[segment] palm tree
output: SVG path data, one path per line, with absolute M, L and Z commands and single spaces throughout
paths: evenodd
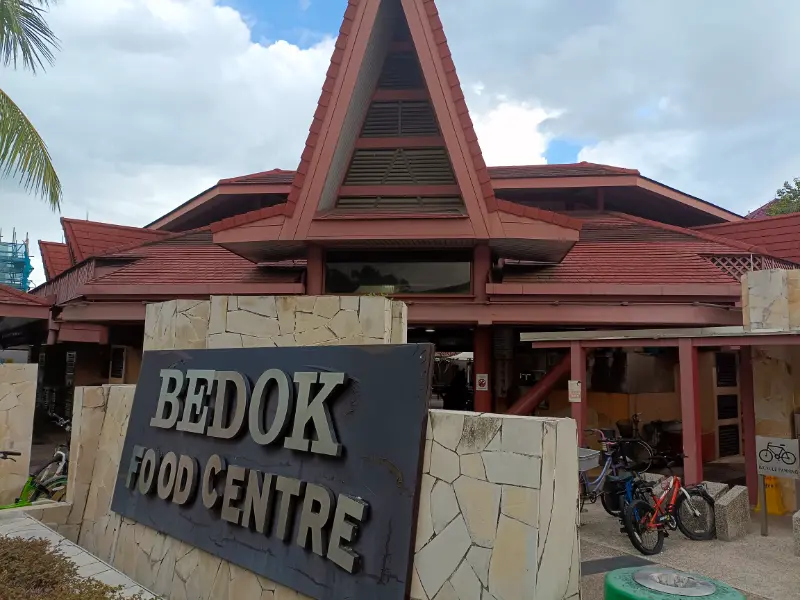
M 0 175 L 18 178 L 27 190 L 43 197 L 53 210 L 59 209 L 62 198 L 62 187 L 53 165 L 46 145 L 36 129 L 23 112 L 0 87 Z M 0 63 L 16 68 L 18 64 L 34 73 L 39 69 L 44 69 L 45 63 L 53 64 L 54 59 L 53 50 L 59 48 L 58 39 L 46 23 L 44 13 L 55 0 L 0 0 Z

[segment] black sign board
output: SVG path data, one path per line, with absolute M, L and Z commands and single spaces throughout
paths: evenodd
M 408 596 L 417 499 L 434 349 L 426 344 L 401 345 L 160 351 L 146 352 L 137 386 L 112 504 L 113 511 L 317 599 L 401 599 Z

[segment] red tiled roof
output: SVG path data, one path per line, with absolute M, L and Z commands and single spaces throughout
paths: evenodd
M 116 248 L 136 243 L 142 243 L 162 238 L 169 233 L 161 231 L 96 222 L 64 218 L 62 216 L 61 220 L 67 243 L 73 259 L 76 264 L 88 258 L 103 255 Z
M 759 218 L 749 218 L 743 221 L 699 227 L 697 230 L 742 243 L 756 243 L 772 256 L 800 264 L 800 213 Z
M 67 244 L 40 240 L 39 245 L 46 277 L 48 280 L 53 278 L 70 268 L 72 264 Z
M 708 283 L 737 284 L 737 280 L 709 260 L 708 255 L 750 254 L 756 247 L 701 232 L 663 224 L 621 213 L 600 213 L 583 216 L 584 222 L 579 241 L 560 264 L 519 270 L 510 269 L 503 278 L 506 283 L 582 283 L 615 284 L 675 284 Z
M 209 229 L 169 236 L 169 239 L 160 240 L 122 251 L 114 256 L 126 255 L 137 260 L 91 281 L 90 285 L 165 285 L 188 284 L 293 283 L 299 280 L 300 273 L 284 270 L 266 270 L 212 242 Z
M 229 184 L 291 184 L 295 176 L 295 171 L 279 169 L 272 169 L 272 170 L 219 180 L 218 185 Z
M 24 306 L 32 306 L 36 307 L 43 306 L 49 306 L 52 304 L 44 299 L 6 285 L 0 284 L 0 304 L 10 304 Z
M 580 230 L 583 224 L 581 220 L 564 214 L 524 205 L 500 199 L 496 200 L 498 211 L 512 214 L 558 225 L 576 230 Z
M 579 163 L 508 166 L 500 166 L 488 167 L 489 173 L 492 179 L 541 178 L 606 176 L 627 175 L 640 176 L 640 171 L 633 169 L 629 169 L 587 162 L 583 161 Z
M 745 219 L 758 219 L 768 217 L 770 216 L 768 211 L 772 205 L 776 203 L 779 199 L 773 199 L 768 202 L 760 207 L 751 212 L 746 215 Z

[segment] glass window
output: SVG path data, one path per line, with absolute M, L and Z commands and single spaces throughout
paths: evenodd
M 327 262 L 326 273 L 326 292 L 333 294 L 470 294 L 471 264 L 468 260 L 408 260 L 401 257 L 376 260 L 351 260 L 331 256 Z

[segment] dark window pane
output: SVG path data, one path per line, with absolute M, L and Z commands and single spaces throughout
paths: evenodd
M 334 294 L 470 294 L 471 263 L 467 262 L 425 262 L 403 261 L 369 262 L 343 261 L 328 263 L 326 273 L 326 292 Z
M 736 387 L 738 383 L 737 356 L 734 353 L 724 352 L 716 353 L 716 383 L 717 387 Z
M 739 417 L 738 396 L 734 394 L 723 394 L 717 396 L 717 409 L 718 419 L 722 420 L 729 419 L 735 419 Z
M 726 425 L 719 427 L 719 457 L 734 456 L 741 454 L 740 445 L 740 433 L 738 425 Z

